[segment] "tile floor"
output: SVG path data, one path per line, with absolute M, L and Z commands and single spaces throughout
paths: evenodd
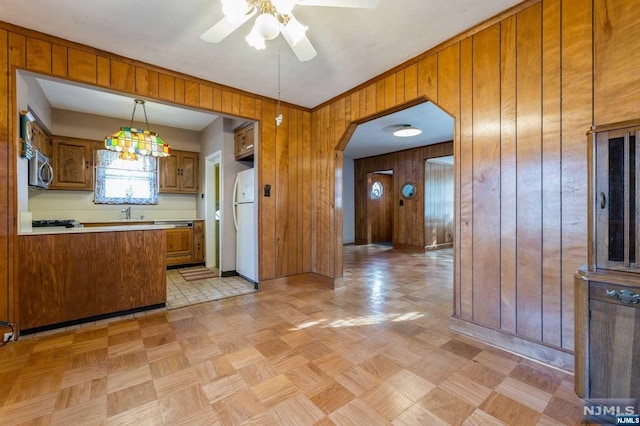
M 239 276 L 231 277 L 222 277 L 205 279 L 193 281 L 186 281 L 177 269 L 167 270 L 167 309 L 173 309 L 203 302 L 217 300 L 238 295 L 252 293 L 256 291 L 253 284 Z
M 19 341 L 0 348 L 0 424 L 106 425 L 135 424 L 160 425 L 164 424 L 357 425 L 554 425 L 579 423 L 580 401 L 574 393 L 572 376 L 448 331 L 452 300 L 452 256 L 450 250 L 418 254 L 398 253 L 387 247 L 351 246 L 345 248 L 345 288 L 333 291 L 306 284 L 233 297 Z

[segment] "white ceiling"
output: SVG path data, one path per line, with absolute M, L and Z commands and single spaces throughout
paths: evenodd
M 415 56 L 515 4 L 521 0 L 381 0 L 377 9 L 361 9 L 309 6 L 296 6 L 294 11 L 298 20 L 309 27 L 308 35 L 318 54 L 313 60 L 301 63 L 281 37 L 267 43 L 267 49 L 258 51 L 248 46 L 244 39 L 252 26 L 252 19 L 217 45 L 201 41 L 199 36 L 223 17 L 219 0 L 54 0 L 1 0 L 0 20 L 91 46 L 128 57 L 268 97 L 277 98 L 278 49 L 281 49 L 281 100 L 307 107 L 314 107 Z
M 425 102 L 411 108 L 400 111 L 359 125 L 344 151 L 344 157 L 355 159 L 378 155 L 441 142 L 453 140 L 454 123 L 452 117 L 430 102 Z M 420 135 L 405 138 L 395 137 L 392 132 L 399 126 L 404 124 L 409 124 L 423 131 Z
M 98 90 L 79 84 L 72 84 L 55 79 L 38 77 L 34 79 L 42 89 L 46 97 L 53 108 L 93 114 L 122 119 L 130 122 L 134 106 L 133 98 L 130 96 Z M 201 131 L 216 119 L 217 115 L 198 110 L 150 101 L 146 101 L 144 106 L 150 123 L 196 131 Z M 144 111 L 139 105 L 135 112 L 135 122 L 144 122 L 145 118 Z M 33 77 L 25 76 L 24 78 L 28 80 Z

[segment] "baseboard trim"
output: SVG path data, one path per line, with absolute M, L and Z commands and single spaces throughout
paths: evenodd
M 260 290 L 265 290 L 290 286 L 295 286 L 309 284 L 318 285 L 332 290 L 343 286 L 341 279 L 336 279 L 313 273 L 305 273 L 296 275 L 260 281 L 259 286 Z
M 515 354 L 573 374 L 575 368 L 573 352 L 563 350 L 544 345 L 513 334 L 491 328 L 467 321 L 455 316 L 450 316 L 450 329 L 455 332 L 480 340 L 490 345 Z
M 393 249 L 398 250 L 410 252 L 423 253 L 425 250 L 425 246 L 415 245 L 400 244 L 394 242 L 393 245 Z

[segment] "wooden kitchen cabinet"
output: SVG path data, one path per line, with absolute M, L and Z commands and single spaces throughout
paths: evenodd
M 595 127 L 588 134 L 588 171 L 589 175 L 588 204 L 588 262 L 574 276 L 575 336 L 575 391 L 580 397 L 588 399 L 623 398 L 640 398 L 640 347 L 637 342 L 640 335 L 640 233 L 636 230 L 640 219 L 640 172 L 640 120 Z
M 193 250 L 193 257 L 192 259 L 193 263 L 201 263 L 205 261 L 205 243 L 204 224 L 204 220 L 198 220 L 193 222 L 193 242 L 194 246 Z
M 54 173 L 54 177 L 49 189 L 80 190 L 93 190 L 93 142 L 74 138 L 54 136 L 52 139 L 52 153 L 50 161 L 52 165 Z
M 23 235 L 18 237 L 19 256 L 18 261 L 18 312 L 19 328 L 23 331 L 67 324 L 127 311 L 162 306 L 166 303 L 166 270 L 163 255 L 165 251 L 165 241 L 164 230 L 139 230 L 137 231 L 93 232 L 35 235 Z
M 51 139 L 37 123 L 38 122 L 32 122 L 32 145 L 40 152 L 46 156 L 51 159 L 52 154 Z
M 250 124 L 235 130 L 235 156 L 236 160 L 244 160 L 253 161 L 254 151 L 254 124 L 250 122 Z
M 168 266 L 191 263 L 193 258 L 193 231 L 192 227 L 176 227 L 178 228 L 166 229 L 166 262 Z
M 198 173 L 199 153 L 195 152 L 172 150 L 171 156 L 160 158 L 159 164 L 160 170 L 160 184 L 159 193 L 175 193 L 196 194 L 198 190 L 199 177 Z

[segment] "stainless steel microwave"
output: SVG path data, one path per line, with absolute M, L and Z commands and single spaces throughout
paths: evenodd
M 47 189 L 53 178 L 53 170 L 49 162 L 49 160 L 45 155 L 35 149 L 33 155 L 29 161 L 28 172 L 28 186 Z

